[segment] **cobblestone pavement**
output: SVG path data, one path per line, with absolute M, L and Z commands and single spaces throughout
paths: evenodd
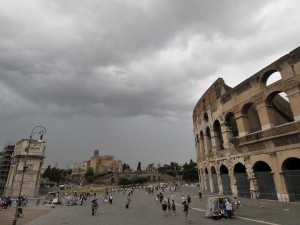
M 108 225 L 170 225 L 185 224 L 185 218 L 180 204 L 182 194 L 192 196 L 191 209 L 188 216 L 192 220 L 191 224 L 219 224 L 224 225 L 228 224 L 235 225 L 253 225 L 257 224 L 282 225 L 300 225 L 300 203 L 294 203 L 284 204 L 273 201 L 254 200 L 241 198 L 242 204 L 233 219 L 215 220 L 209 218 L 205 218 L 205 211 L 207 202 L 206 198 L 211 195 L 204 193 L 203 199 L 199 199 L 196 187 L 183 187 L 182 192 L 170 192 L 166 191 L 164 194 L 165 197 L 169 196 L 177 202 L 177 214 L 164 217 L 162 212 L 161 205 L 153 200 L 156 195 L 146 195 L 144 191 L 135 191 L 132 197 L 132 203 L 128 209 L 125 208 L 125 202 L 126 196 L 121 193 L 114 195 L 113 205 L 102 203 L 101 196 L 98 196 L 99 206 L 97 214 L 94 216 L 91 215 L 90 203 L 91 199 L 87 200 L 82 206 L 78 205 L 74 206 L 59 206 L 54 210 L 40 217 L 33 220 L 25 225 L 95 225 L 97 224 Z M 289 211 L 286 210 L 288 207 Z

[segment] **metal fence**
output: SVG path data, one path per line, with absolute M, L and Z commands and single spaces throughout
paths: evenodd
M 283 174 L 285 182 L 289 196 L 289 200 L 292 201 L 300 201 L 300 170 L 285 170 L 287 171 L 283 171 Z

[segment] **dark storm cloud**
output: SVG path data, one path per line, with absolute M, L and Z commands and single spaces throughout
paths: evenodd
M 217 34 L 221 36 L 235 35 L 234 30 L 243 33 L 244 24 L 248 24 L 252 18 L 243 16 L 247 11 L 248 15 L 258 7 L 254 4 L 250 5 L 229 1 L 223 1 L 218 4 L 213 4 L 209 1 L 191 1 L 189 5 L 181 1 L 155 1 L 145 2 L 141 5 L 129 4 L 125 1 L 93 1 L 79 4 L 75 1 L 68 1 L 64 3 L 43 1 L 31 6 L 26 6 L 28 13 L 21 12 L 20 20 L 14 19 L 13 15 L 9 13 L 2 15 L 3 20 L 7 22 L 5 27 L 12 32 L 4 39 L 11 44 L 1 54 L 2 81 L 12 90 L 31 102 L 72 107 L 76 113 L 78 107 L 94 109 L 99 107 L 118 108 L 126 115 L 128 110 L 133 109 L 133 114 L 152 112 L 147 108 L 167 106 L 165 101 L 170 97 L 166 89 L 177 84 L 172 82 L 172 74 L 147 74 L 147 76 L 157 77 L 159 83 L 159 76 L 167 76 L 168 80 L 161 86 L 155 82 L 149 82 L 147 77 L 142 74 L 137 74 L 133 77 L 126 73 L 127 65 L 134 61 L 138 62 L 142 59 L 156 54 L 163 49 L 178 36 L 199 34 L 207 39 Z M 195 76 L 197 72 L 179 75 L 183 77 Z M 231 23 L 235 18 L 239 18 L 237 22 Z M 155 105 L 158 101 L 162 102 Z
M 171 123 L 175 121 L 185 121 L 191 126 L 191 116 L 193 107 L 203 93 L 218 77 L 223 77 L 228 86 L 233 86 L 259 70 L 268 63 L 286 53 L 299 45 L 297 27 L 299 16 L 293 5 L 298 4 L 295 0 L 285 4 L 280 1 L 241 1 L 237 0 L 213 1 L 184 1 L 176 0 L 162 1 L 158 0 L 124 1 L 119 0 L 109 1 L 20 1 L 14 0 L 0 4 L 0 11 L 0 124 L 10 127 L 12 122 L 19 121 L 20 130 L 36 118 L 45 123 L 57 124 L 57 130 L 63 130 L 57 121 L 68 120 L 69 129 L 76 130 L 76 119 L 84 120 L 89 125 L 92 121 L 113 118 L 146 118 L 144 127 L 150 128 L 153 122 L 149 122 L 149 118 L 156 118 L 163 123 Z M 190 126 L 191 140 L 186 140 L 190 148 L 190 152 L 194 152 L 192 129 Z M 105 136 L 105 132 L 96 126 L 96 132 Z M 53 148 L 57 149 L 64 144 L 62 139 Z M 8 138 L 3 135 L 2 142 Z M 86 133 L 90 129 L 85 127 Z M 176 126 L 181 127 L 180 122 Z

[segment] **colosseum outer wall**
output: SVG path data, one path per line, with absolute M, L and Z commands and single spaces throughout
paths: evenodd
M 300 201 L 300 184 L 294 180 L 300 180 L 300 56 L 300 46 L 293 51 L 277 60 L 233 88 L 227 86 L 222 78 L 218 78 L 207 90 L 198 101 L 193 112 L 194 133 L 200 182 L 200 188 L 213 193 L 240 196 L 254 198 L 275 199 L 281 201 Z

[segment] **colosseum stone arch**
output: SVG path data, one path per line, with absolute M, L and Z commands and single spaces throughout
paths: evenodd
M 226 194 L 232 194 L 238 196 L 256 198 L 275 199 L 281 201 L 300 201 L 300 181 L 300 159 L 300 46 L 298 48 L 285 55 L 234 87 L 228 87 L 222 78 L 218 78 L 206 91 L 198 101 L 193 112 L 194 133 L 200 184 L 200 188 L 213 193 Z

